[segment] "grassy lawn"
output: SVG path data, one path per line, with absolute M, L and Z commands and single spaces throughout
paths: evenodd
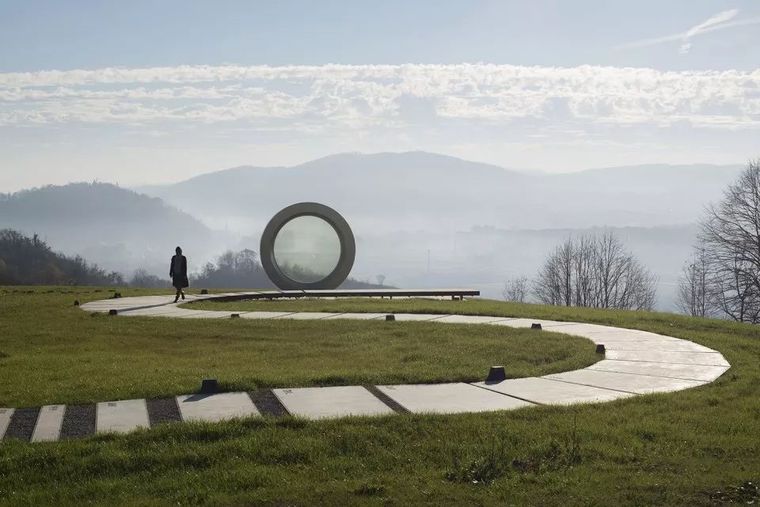
M 72 305 L 76 297 L 82 302 L 108 297 L 108 292 L 61 293 L 66 289 L 44 288 L 29 293 L 0 291 L 0 389 L 0 406 L 20 407 L 58 403 L 69 404 L 141 397 L 152 398 L 194 392 L 204 377 L 218 378 L 225 390 L 248 390 L 260 387 L 434 382 L 483 380 L 491 364 L 504 364 L 510 376 L 523 377 L 575 369 L 597 362 L 593 344 L 586 339 L 553 333 L 484 325 L 475 326 L 406 322 L 332 320 L 318 323 L 292 320 L 182 320 L 166 318 L 110 317 L 104 314 L 91 315 Z M 119 290 L 126 298 L 136 291 Z
M 103 436 L 77 441 L 33 445 L 11 441 L 0 444 L 0 503 L 38 505 L 75 503 L 160 505 L 171 504 L 380 505 L 492 505 L 515 504 L 570 505 L 710 505 L 715 503 L 760 501 L 755 486 L 760 478 L 760 327 L 653 313 L 595 311 L 478 301 L 348 301 L 236 303 L 234 309 L 294 309 L 360 311 L 450 312 L 532 317 L 592 322 L 649 330 L 692 340 L 721 351 L 733 367 L 714 383 L 677 393 L 641 396 L 604 404 L 567 407 L 539 407 L 499 413 L 446 416 L 404 415 L 308 422 L 291 418 L 232 421 L 227 423 L 170 425 L 121 437 Z M 91 317 L 69 306 L 74 295 L 3 293 L 0 288 L 0 349 L 10 356 L 0 360 L 3 399 L 38 400 L 51 396 L 35 378 L 33 356 L 58 343 L 60 356 L 70 347 L 80 356 L 101 357 L 111 349 L 116 364 L 130 355 L 115 344 L 128 332 L 145 350 L 131 349 L 136 356 L 154 354 L 157 373 L 145 369 L 148 359 L 140 359 L 140 375 L 129 374 L 130 365 L 107 364 L 131 378 L 125 391 L 145 394 L 162 375 L 181 375 L 196 361 L 209 361 L 200 354 L 174 360 L 159 350 L 174 343 L 181 347 L 201 334 L 217 348 L 231 346 L 220 337 L 251 336 L 263 323 L 229 321 L 191 322 L 188 326 L 172 321 Z M 419 333 L 442 339 L 450 328 L 462 339 L 468 327 L 428 325 Z M 290 371 L 294 364 L 272 367 L 271 375 L 293 375 L 308 384 L 308 372 Z M 304 335 L 321 337 L 331 322 L 304 323 Z M 100 389 L 83 377 L 76 391 L 97 397 Z M 249 360 L 233 366 L 242 382 L 252 365 Z M 28 367 L 7 366 L 19 353 L 25 353 Z M 80 300 L 101 298 L 105 293 L 80 294 Z M 412 323 L 396 323 L 388 338 Z M 369 361 L 353 374 L 381 366 Z M 9 378 L 26 385 L 5 390 Z M 194 388 L 200 369 L 187 376 Z M 497 338 L 506 344 L 517 335 L 509 334 Z M 311 371 L 323 367 L 318 361 L 308 362 Z M 330 354 L 347 354 L 346 348 L 336 348 Z M 480 327 L 473 327 L 472 338 L 481 336 Z M 378 323 L 378 334 L 392 324 Z M 54 372 L 65 383 L 66 370 Z M 74 356 L 65 363 L 78 368 Z M 219 303 L 203 303 L 218 310 Z

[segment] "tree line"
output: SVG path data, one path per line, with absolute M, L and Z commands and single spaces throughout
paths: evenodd
M 694 316 L 726 318 L 742 322 L 760 323 L 760 160 L 750 162 L 735 182 L 727 188 L 721 201 L 708 206 L 699 224 L 699 232 L 692 256 L 684 265 L 679 282 L 677 306 L 683 313 Z M 553 305 L 640 310 L 652 310 L 656 302 L 656 277 L 641 264 L 611 231 L 568 238 L 550 253 L 533 281 L 524 276 L 507 280 L 503 292 L 504 300 L 522 302 L 531 299 L 544 304 Z
M 678 303 L 681 310 L 689 315 L 707 317 L 721 317 L 742 322 L 760 323 L 760 159 L 749 163 L 737 180 L 725 190 L 722 200 L 716 204 L 709 205 L 701 222 L 699 235 L 691 258 L 684 266 L 679 285 Z
M 113 271 L 109 272 L 79 256 L 70 257 L 52 250 L 50 246 L 37 235 L 27 236 L 17 231 L 5 229 L 0 231 L 0 285 L 125 285 L 144 288 L 168 288 L 172 285 L 168 277 L 168 261 L 166 277 L 157 276 L 144 269 L 137 269 L 128 281 L 121 273 Z M 202 288 L 274 288 L 260 262 L 257 252 L 249 249 L 238 251 L 227 250 L 213 262 L 207 262 L 198 273 L 190 277 L 191 286 Z M 378 284 L 348 278 L 341 287 L 350 289 L 369 288 L 383 288 L 382 281 Z
M 632 253 L 626 250 L 621 240 L 613 232 L 605 231 L 599 233 L 570 237 L 554 249 L 547 258 L 532 282 L 526 277 L 513 278 L 506 282 L 503 293 L 504 298 L 509 301 L 523 302 L 532 295 L 537 302 L 549 305 L 620 309 L 651 310 L 656 302 L 656 288 L 657 278 L 639 263 Z
M 0 233 L 0 285 L 120 285 L 124 283 L 122 275 L 116 272 L 108 272 L 86 261 L 80 256 L 69 257 L 54 251 L 42 240 L 36 234 L 30 237 L 11 229 L 2 229 Z

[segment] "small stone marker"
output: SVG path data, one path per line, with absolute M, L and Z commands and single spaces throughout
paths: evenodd
M 240 314 L 238 313 L 233 313 L 229 316 L 234 319 L 235 318 L 240 318 Z
M 208 290 L 206 289 L 202 289 L 200 293 L 202 294 L 200 295 L 206 295 L 208 294 Z
M 385 320 L 388 321 L 395 321 L 395 315 L 391 314 L 389 314 L 385 316 Z
M 212 394 L 218 392 L 218 383 L 217 379 L 203 379 L 200 390 L 201 394 Z
M 504 366 L 492 366 L 486 379 L 486 383 L 495 383 L 500 382 L 506 380 L 506 375 Z
M 115 309 L 110 309 L 108 314 L 111 316 L 115 316 L 118 315 L 118 311 Z
M 605 354 L 605 345 L 603 344 L 597 344 L 596 347 L 596 353 L 599 354 Z
M 539 323 L 532 323 L 531 325 L 531 329 L 538 330 L 542 330 L 542 325 Z

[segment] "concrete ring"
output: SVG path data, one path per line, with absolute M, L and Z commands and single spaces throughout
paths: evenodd
M 335 210 L 322 204 L 311 202 L 303 202 L 288 206 L 274 215 L 265 228 L 261 238 L 260 247 L 261 263 L 270 280 L 279 288 L 283 290 L 324 290 L 337 288 L 348 276 L 353 266 L 355 258 L 355 241 L 351 228 L 343 217 Z M 285 273 L 277 263 L 274 253 L 274 246 L 277 235 L 284 226 L 291 221 L 302 216 L 312 216 L 323 220 L 331 226 L 337 235 L 340 245 L 340 253 L 338 261 L 334 269 L 328 275 L 314 282 L 306 282 L 294 280 Z

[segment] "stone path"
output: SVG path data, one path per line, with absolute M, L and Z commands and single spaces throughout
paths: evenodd
M 712 382 L 731 367 L 719 352 L 686 340 L 643 331 L 591 324 L 531 319 L 482 316 L 426 314 L 395 314 L 395 321 L 424 321 L 456 325 L 479 324 L 526 328 L 539 323 L 543 329 L 584 337 L 606 348 L 604 359 L 584 369 L 534 378 L 509 379 L 498 383 L 481 382 L 410 385 L 312 387 L 213 394 L 191 394 L 156 400 L 119 400 L 81 406 L 50 405 L 38 408 L 0 408 L 0 439 L 15 438 L 36 442 L 82 437 L 98 433 L 122 433 L 174 421 L 217 421 L 241 417 L 279 416 L 290 414 L 308 419 L 318 419 L 351 416 L 372 416 L 396 413 L 453 413 L 507 410 L 537 405 L 603 402 L 642 394 L 683 390 Z M 131 316 L 177 318 L 217 318 L 270 319 L 324 320 L 340 319 L 385 320 L 386 314 L 376 313 L 264 312 L 205 311 L 182 308 L 173 303 L 173 296 L 149 296 L 96 301 L 80 306 L 85 311 Z M 240 294 L 229 293 L 188 297 L 186 302 Z

